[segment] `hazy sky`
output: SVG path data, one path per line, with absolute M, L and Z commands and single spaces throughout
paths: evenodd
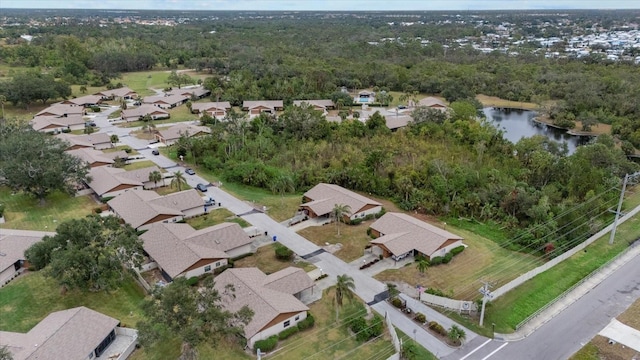
M 531 9 L 633 9 L 640 8 L 640 0 L 449 0 L 445 1 L 439 0 L 101 0 L 97 1 L 85 0 L 0 0 L 0 8 L 63 8 L 80 9 L 84 8 L 99 9 L 156 9 L 179 10 L 199 9 L 208 10 L 358 10 L 470 10 Z

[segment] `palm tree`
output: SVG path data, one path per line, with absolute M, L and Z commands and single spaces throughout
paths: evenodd
M 119 138 L 118 135 L 114 134 L 113 133 L 110 137 L 110 142 L 113 144 L 117 144 L 119 142 Z
M 87 87 L 85 85 L 81 85 L 79 88 L 80 92 L 83 94 L 85 94 L 87 91 Z
M 353 290 L 355 290 L 355 284 L 353 278 L 345 274 L 337 276 L 337 280 L 335 294 L 335 301 L 338 307 L 342 306 L 344 297 L 349 299 L 349 300 L 353 299 Z
M 157 182 L 163 179 L 163 178 L 162 174 L 158 171 L 157 170 L 155 171 L 151 171 L 153 172 L 149 173 L 149 181 L 153 181 L 156 188 L 157 188 Z
M 181 171 L 177 171 L 173 173 L 174 177 L 170 183 L 171 187 L 177 187 L 179 192 L 180 191 L 181 191 L 182 186 L 187 184 L 186 178 L 185 178 L 183 173 Z
M 350 206 L 345 204 L 335 204 L 333 209 L 332 210 L 331 214 L 334 219 L 335 219 L 337 228 L 337 233 L 339 237 L 340 235 L 340 222 L 344 222 L 344 216 L 350 214 L 351 210 Z
M 391 283 L 387 283 L 387 290 L 389 298 L 389 299 L 393 299 L 399 295 L 400 293 L 400 291 L 398 290 L 396 285 Z
M 466 334 L 464 330 L 455 324 L 451 326 L 451 327 L 448 331 L 448 336 L 451 340 L 458 341 L 461 343 L 466 339 Z
M 426 271 L 430 264 L 428 260 L 423 256 L 420 256 L 417 260 L 417 267 L 419 272 L 424 275 Z

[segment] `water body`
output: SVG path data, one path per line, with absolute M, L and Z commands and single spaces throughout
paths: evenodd
M 569 135 L 566 130 L 560 129 L 536 122 L 532 119 L 537 115 L 535 111 L 509 109 L 505 110 L 495 109 L 491 107 L 483 108 L 484 113 L 489 122 L 496 127 L 504 131 L 504 137 L 512 143 L 517 143 L 522 137 L 531 137 L 535 135 L 542 135 L 557 143 L 566 143 L 569 153 L 572 154 L 579 145 L 584 145 L 589 141 L 589 137 Z

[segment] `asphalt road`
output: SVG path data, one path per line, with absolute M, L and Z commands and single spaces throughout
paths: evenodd
M 523 360 L 553 360 L 567 359 L 587 343 L 614 318 L 625 310 L 640 297 L 640 255 L 631 260 L 570 306 L 523 340 L 512 342 L 505 342 L 493 340 L 484 343 L 479 339 L 466 345 L 463 349 L 446 357 L 447 360 L 510 360 L 514 359 Z

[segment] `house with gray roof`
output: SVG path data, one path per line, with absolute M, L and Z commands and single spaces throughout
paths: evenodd
M 259 115 L 264 112 L 275 115 L 277 111 L 283 110 L 283 100 L 260 100 L 258 101 L 243 101 L 242 107 L 244 111 L 248 111 L 250 117 L 254 117 Z
M 142 191 L 146 189 L 152 189 L 164 185 L 164 175 L 160 169 L 156 166 L 127 171 L 121 168 L 103 166 L 91 168 L 89 172 L 89 176 L 92 180 L 86 183 L 99 197 L 113 197 L 119 195 L 124 192 L 131 191 Z M 163 179 L 157 183 L 149 180 L 149 176 L 153 171 L 157 171 L 163 174 Z
M 311 107 L 326 114 L 329 109 L 331 109 L 335 108 L 335 105 L 332 100 L 328 99 L 323 99 L 321 100 L 294 100 L 293 103 L 294 106 L 301 106 L 304 104 L 306 104 Z
M 190 86 L 184 87 L 177 89 L 173 89 L 165 92 L 165 94 L 170 95 L 179 95 L 186 96 L 192 98 L 201 99 L 210 95 L 211 95 L 211 91 L 205 88 L 201 84 L 196 86 Z
M 67 116 L 49 115 L 36 115 L 30 122 L 30 124 L 34 130 L 49 133 L 60 133 L 64 130 L 83 130 L 85 127 L 85 120 L 81 114 L 72 114 Z
M 67 153 L 75 156 L 83 160 L 92 168 L 100 166 L 105 166 L 114 164 L 116 158 L 120 158 L 126 160 L 128 159 L 128 155 L 124 150 L 113 152 L 105 153 L 101 151 L 88 148 L 79 148 L 65 151 Z
M 447 104 L 443 101 L 437 98 L 433 97 L 427 97 L 417 101 L 419 102 L 415 105 L 418 106 L 424 106 L 429 108 L 436 109 L 441 111 L 445 111 L 449 110 Z
M 391 257 L 396 261 L 408 256 L 423 255 L 429 260 L 436 256 L 443 257 L 452 249 L 461 246 L 465 246 L 462 242 L 463 238 L 447 231 L 417 219 L 407 214 L 390 212 L 384 215 L 370 226 L 370 233 L 375 239 L 370 242 L 374 253 L 381 254 L 385 257 Z
M 34 116 L 46 116 L 65 117 L 74 115 L 78 115 L 82 116 L 86 114 L 86 110 L 82 107 L 74 105 L 56 103 L 39 112 Z
M 125 192 L 108 201 L 107 203 L 111 210 L 119 217 L 136 229 L 148 229 L 152 223 L 161 222 L 169 223 L 178 221 L 187 218 L 205 214 L 205 205 L 204 201 L 195 189 L 190 189 L 162 196 L 153 191 L 131 191 Z
M 252 241 L 249 237 L 237 223 L 223 223 L 200 230 L 196 230 L 187 224 L 173 223 L 153 223 L 146 232 L 140 236 L 145 251 L 152 260 L 156 262 L 166 280 L 171 281 L 178 276 L 183 276 L 187 278 L 213 272 L 220 267 L 227 265 L 227 259 L 250 253 Z
M 2 287 L 23 272 L 28 265 L 25 259 L 24 251 L 34 244 L 42 240 L 43 237 L 47 235 L 52 236 L 56 234 L 52 232 L 44 232 L 6 229 L 2 229 L 0 236 L 0 287 Z
M 55 136 L 71 145 L 66 150 L 72 150 L 80 148 L 91 148 L 97 150 L 101 150 L 108 149 L 113 147 L 110 136 L 106 133 L 96 133 L 81 135 L 76 135 L 69 133 L 61 133 Z
M 211 129 L 206 126 L 201 126 L 190 124 L 184 123 L 180 123 L 173 126 L 166 128 L 158 129 L 154 136 L 158 141 L 163 143 L 168 146 L 174 144 L 181 136 L 192 137 L 211 134 Z
M 137 107 L 128 108 L 121 111 L 121 119 L 128 122 L 141 120 L 144 116 L 148 115 L 154 120 L 169 118 L 170 117 L 170 113 L 162 108 L 153 105 L 147 104 L 143 104 Z
M 233 286 L 235 296 L 223 298 L 222 305 L 228 311 L 235 312 L 247 305 L 254 313 L 252 319 L 244 328 L 244 333 L 248 346 L 253 348 L 256 341 L 268 338 L 294 326 L 307 317 L 308 307 L 299 300 L 302 292 L 311 290 L 314 284 L 310 277 L 301 269 L 291 267 L 269 275 L 265 274 L 257 268 L 232 268 L 226 270 L 216 277 L 214 286 L 221 293 L 226 292 L 229 285 Z
M 76 106 L 89 107 L 99 105 L 102 101 L 102 97 L 98 95 L 87 95 L 79 97 L 65 100 L 59 102 L 62 104 Z
M 205 114 L 220 119 L 224 118 L 229 110 L 232 108 L 231 104 L 227 101 L 222 101 L 220 102 L 199 102 L 193 103 L 191 109 L 192 113 L 199 114 L 201 118 Z
M 66 359 L 123 360 L 128 358 L 135 348 L 137 341 L 137 330 L 119 327 L 120 321 L 85 307 L 77 307 L 51 313 L 26 333 L 0 331 L 0 346 L 6 346 L 14 360 L 55 360 Z
M 143 99 L 143 104 L 149 104 L 164 109 L 168 109 L 176 107 L 185 103 L 190 100 L 190 96 L 180 95 L 158 95 L 154 96 L 148 96 Z
M 104 100 L 127 99 L 132 99 L 138 96 L 136 92 L 128 87 L 121 87 L 123 88 L 112 89 L 108 89 L 94 94 L 100 96 Z
M 345 220 L 354 220 L 359 218 L 363 218 L 368 215 L 374 215 L 382 211 L 382 204 L 340 186 L 333 184 L 321 183 L 304 193 L 303 198 L 303 204 L 300 205 L 300 209 L 305 212 L 305 214 L 311 218 L 320 217 L 330 217 L 332 211 L 336 205 L 348 205 L 350 209 L 349 213 L 345 215 Z

